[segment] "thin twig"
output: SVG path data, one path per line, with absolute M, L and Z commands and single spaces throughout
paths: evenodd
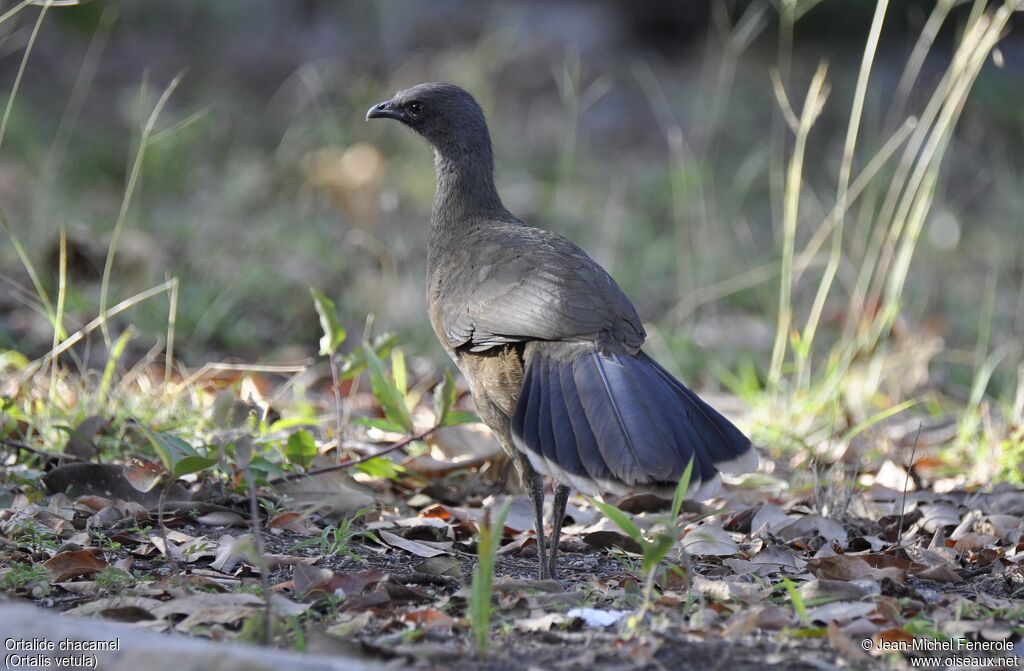
M 293 473 L 277 477 L 270 481 L 271 484 L 279 482 L 289 481 L 345 469 L 387 454 L 405 447 L 412 443 L 426 438 L 441 427 L 435 426 L 427 430 L 407 437 L 374 454 L 309 471 Z
M 170 564 L 170 568 L 171 572 L 169 577 L 176 577 L 179 573 L 180 569 L 178 563 L 173 554 L 171 545 L 168 539 L 167 530 L 164 519 L 164 515 L 165 511 L 164 506 L 167 494 L 174 479 L 169 477 L 162 488 L 158 502 L 157 516 L 160 532 L 160 536 L 164 546 L 164 551 Z
M 906 501 L 907 497 L 907 493 L 917 447 L 923 426 L 923 422 L 919 422 L 919 425 L 912 448 L 909 464 L 907 470 L 901 503 L 898 531 L 894 550 L 901 545 Z
M 81 462 L 90 461 L 87 459 L 70 454 L 53 452 L 34 447 L 24 442 L 7 438 L 0 438 L 1 443 L 11 448 L 26 451 L 41 456 L 53 459 Z
M 248 466 L 245 473 L 248 492 L 250 515 L 254 546 L 259 558 L 261 581 L 265 602 L 264 625 L 264 644 L 270 647 L 273 637 L 272 602 L 272 594 L 269 575 L 270 569 L 265 555 L 260 520 L 260 511 L 253 476 Z

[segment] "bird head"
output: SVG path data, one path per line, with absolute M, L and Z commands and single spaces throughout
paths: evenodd
M 371 106 L 366 115 L 367 120 L 380 118 L 397 120 L 412 129 L 433 145 L 441 155 L 463 155 L 475 148 L 486 147 L 489 154 L 490 140 L 483 111 L 472 95 L 460 87 L 446 83 L 424 83 L 398 92 L 389 99 Z

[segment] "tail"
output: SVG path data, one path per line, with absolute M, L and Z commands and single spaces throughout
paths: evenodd
M 526 368 L 523 384 L 512 418 L 512 432 L 516 448 L 526 453 L 535 469 L 590 495 L 606 492 L 619 494 L 639 490 L 672 492 L 690 460 L 694 461 L 689 498 L 703 500 L 716 493 L 720 480 L 717 473 L 745 473 L 756 467 L 757 457 L 748 438 L 733 425 L 647 355 L 600 353 L 595 348 L 558 343 L 535 343 L 526 349 Z

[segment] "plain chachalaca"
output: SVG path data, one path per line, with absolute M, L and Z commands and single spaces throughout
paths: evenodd
M 641 491 L 672 492 L 692 458 L 694 465 L 688 498 L 706 499 L 717 489 L 719 472 L 749 472 L 758 462 L 750 442 L 740 431 L 641 350 L 646 334 L 634 307 L 606 271 L 577 246 L 560 235 L 524 225 L 504 207 L 496 189 L 490 137 L 482 109 L 469 93 L 449 83 L 426 83 L 402 91 L 369 109 L 366 117 L 394 119 L 413 129 L 433 146 L 437 183 L 428 242 L 427 298 L 432 326 L 443 346 L 467 378 L 480 417 L 490 427 L 519 470 L 533 503 L 541 578 L 553 577 L 562 521 L 571 487 L 592 495 Z M 549 563 L 543 528 L 544 474 L 557 481 Z

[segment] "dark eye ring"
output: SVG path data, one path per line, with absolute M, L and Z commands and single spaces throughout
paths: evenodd
M 423 105 L 418 101 L 412 101 L 406 104 L 406 108 L 409 113 L 414 116 L 418 116 L 423 111 Z

